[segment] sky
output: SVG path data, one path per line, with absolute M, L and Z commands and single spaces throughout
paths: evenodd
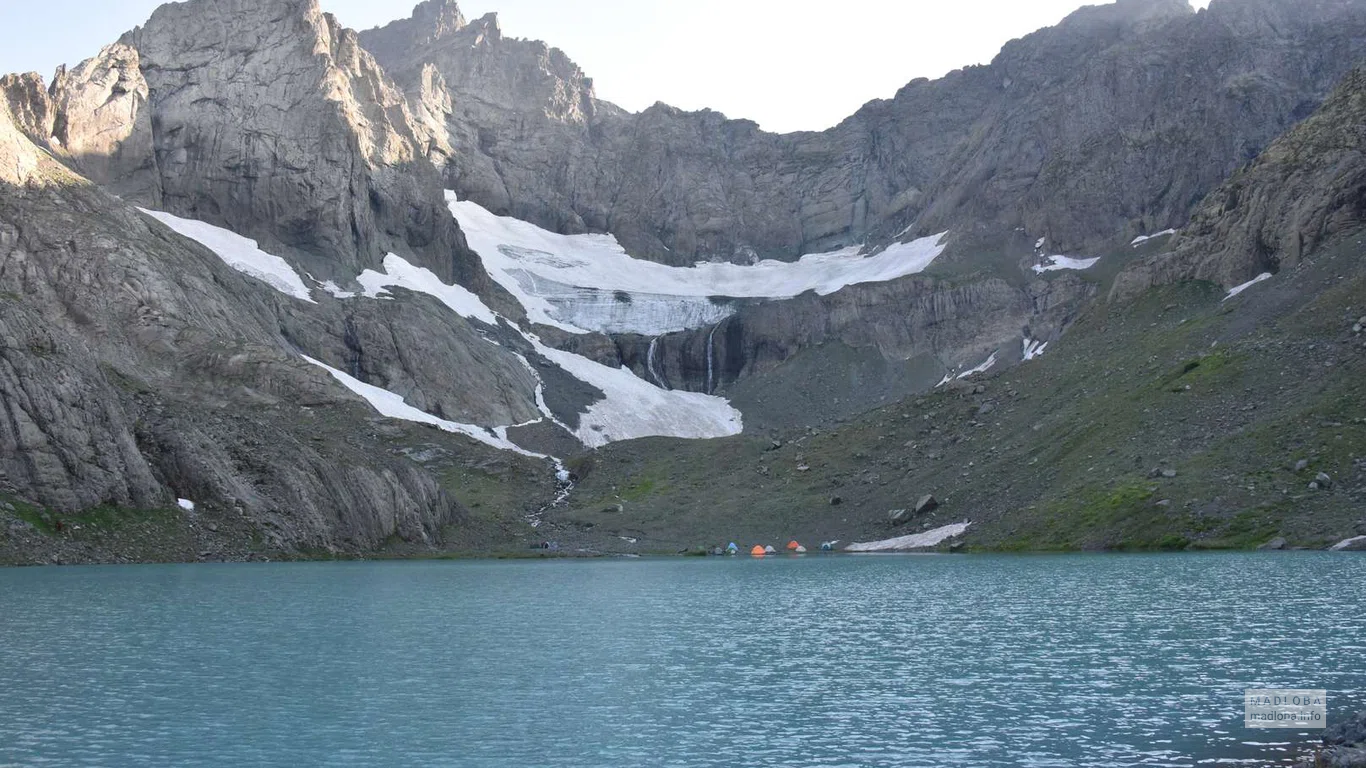
M 769 131 L 820 130 L 835 124 L 869 100 L 888 97 L 917 76 L 934 78 L 961 67 L 990 61 L 1005 42 L 1059 21 L 1086 0 L 666 0 L 466 0 L 460 4 L 469 19 L 496 10 L 506 36 L 544 40 L 568 53 L 594 80 L 599 97 L 636 112 L 660 101 L 689 110 L 712 108 L 734 118 L 752 119 Z M 0 72 L 39 71 L 47 78 L 60 63 L 76 64 L 148 17 L 161 0 L 0 0 Z M 417 0 L 320 0 L 346 26 L 362 30 L 408 15 Z

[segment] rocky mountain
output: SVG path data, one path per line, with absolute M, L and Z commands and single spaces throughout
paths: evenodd
M 1319 111 L 1277 140 L 1253 162 L 1241 169 L 1203 201 L 1170 252 L 1158 254 L 1127 270 L 1113 288 L 1117 297 L 1131 296 L 1150 286 L 1185 280 L 1209 280 L 1227 286 L 1239 285 L 1261 274 L 1272 274 L 1295 267 L 1309 254 L 1341 233 L 1353 231 L 1366 221 L 1366 68 L 1350 71 Z
M 380 265 L 386 252 L 399 253 L 449 279 L 475 280 L 482 274 L 445 211 L 435 170 L 424 158 L 428 136 L 409 113 L 405 99 L 358 43 L 355 35 L 307 0 L 268 3 L 241 1 L 164 5 L 143 25 L 72 70 L 60 70 L 46 93 L 31 75 L 7 80 L 8 100 L 32 139 L 70 161 L 74 169 L 132 202 L 227 227 L 294 259 L 323 279 L 350 279 L 363 268 Z
M 1366 40 L 1366 0 L 1217 0 L 1199 14 L 1175 0 L 1131 0 L 1079 10 L 1060 24 L 1008 44 L 991 64 L 912 84 L 825 132 L 777 135 L 712 112 L 686 113 L 661 104 L 634 115 L 596 98 L 592 82 L 561 50 L 504 36 L 494 15 L 469 22 L 451 0 L 426 0 L 405 20 L 357 35 L 308 0 L 190 0 L 160 7 L 144 25 L 48 82 L 33 73 L 0 78 L 0 559 L 188 559 L 496 547 L 554 533 L 596 546 L 652 536 L 669 544 L 716 515 L 698 510 L 690 490 L 721 461 L 735 484 L 769 490 L 742 505 L 777 520 L 776 503 L 804 508 L 852 482 L 844 468 L 880 441 L 885 475 L 860 479 L 849 518 L 819 520 L 821 533 L 877 531 L 888 493 L 917 493 L 945 460 L 997 468 L 990 484 L 955 494 L 988 511 L 983 541 L 1009 541 L 1013 510 L 1081 489 L 1017 474 L 1055 445 L 1119 456 L 1076 420 L 1112 421 L 1096 399 L 1146 380 L 1158 355 L 1197 354 L 1187 343 L 1290 345 L 1302 336 L 1249 340 L 1183 280 L 1241 283 L 1261 271 L 1306 264 L 1258 317 L 1293 316 L 1291 301 L 1350 313 L 1350 287 L 1321 298 L 1317 272 L 1351 262 L 1341 251 L 1361 223 L 1361 72 L 1347 73 Z M 833 471 L 811 466 L 805 447 L 791 457 L 797 477 L 751 484 L 739 475 L 776 435 L 779 447 L 808 440 Z M 1313 524 L 1283 523 L 1306 541 L 1342 527 L 1336 497 L 1323 496 Z M 914 416 L 896 404 L 928 393 L 945 425 L 882 427 Z M 1024 398 L 987 396 L 980 379 L 1017 365 Z M 1184 450 L 1216 450 L 1213 433 L 1193 426 L 1169 437 Z M 1173 297 L 1187 327 L 1148 317 L 1156 295 Z M 1104 433 L 1138 442 L 1150 417 L 1131 414 Z M 620 509 L 645 500 L 677 518 L 617 519 Z M 1190 416 L 1202 425 L 1230 403 L 1220 394 Z M 1151 391 L 1130 392 L 1137 413 L 1151 413 Z M 1018 403 L 1045 389 L 1048 414 Z M 1246 352 L 1261 367 L 1295 358 Z
M 712 112 L 686 113 L 661 104 L 634 116 L 596 99 L 591 81 L 556 48 L 503 36 L 494 16 L 466 23 L 453 0 L 421 3 L 412 18 L 361 34 L 361 41 L 419 103 L 444 105 L 453 154 L 439 157 L 453 190 L 493 210 L 564 232 L 610 231 L 638 256 L 682 265 L 701 259 L 790 258 L 856 242 L 886 242 L 898 233 L 926 235 L 952 228 L 1002 240 L 1021 227 L 1028 242 L 1046 236 L 1058 253 L 1099 252 L 1131 237 L 1183 225 L 1194 203 L 1288 127 L 1311 112 L 1358 57 L 1366 38 L 1363 5 L 1351 0 L 1291 4 L 1282 0 L 1219 0 L 1197 15 L 1183 0 L 1131 0 L 1081 9 L 1056 26 L 1009 43 L 991 64 L 909 84 L 890 100 L 872 102 L 831 131 L 780 136 Z
M 311 414 L 352 400 L 333 386 L 328 376 L 291 352 L 279 333 L 279 318 L 288 314 L 287 299 L 226 267 L 216 256 L 178 236 L 62 166 L 20 134 L 5 108 L 0 113 L 0 432 L 0 489 L 41 507 L 73 513 L 103 507 L 134 509 L 174 508 L 177 498 L 202 499 L 205 520 L 301 547 L 373 547 L 393 535 L 428 541 L 461 516 L 461 507 L 428 476 L 377 444 L 362 415 L 349 425 L 329 424 Z

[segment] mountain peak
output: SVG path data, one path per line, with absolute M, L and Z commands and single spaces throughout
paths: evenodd
M 1196 12 L 1187 0 L 1117 0 L 1112 4 L 1081 7 L 1070 15 L 1058 26 L 1065 27 L 1076 25 L 1091 27 L 1099 25 L 1128 28 L 1166 22 L 1172 19 L 1192 15 Z
M 453 0 L 423 0 L 413 8 L 413 21 L 437 27 L 437 31 L 453 31 L 461 29 L 467 24 L 460 9 L 460 4 Z
M 424 0 L 414 7 L 410 21 L 428 28 L 431 38 L 438 38 L 461 29 L 468 24 L 456 0 Z

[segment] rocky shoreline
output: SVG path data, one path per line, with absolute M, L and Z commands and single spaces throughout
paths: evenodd
M 1366 768 L 1366 709 L 1350 718 L 1327 728 L 1324 733 L 1322 746 L 1296 763 L 1296 768 Z

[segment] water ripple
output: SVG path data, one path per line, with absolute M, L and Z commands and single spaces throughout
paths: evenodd
M 1333 714 L 1366 705 L 1366 559 L 1346 553 L 1240 555 L 743 559 L 505 563 L 417 563 L 85 568 L 0 571 L 0 765 L 219 766 L 635 766 L 1186 766 L 1284 761 L 1316 735 L 1244 729 L 1241 692 L 1248 687 L 1328 688 Z

